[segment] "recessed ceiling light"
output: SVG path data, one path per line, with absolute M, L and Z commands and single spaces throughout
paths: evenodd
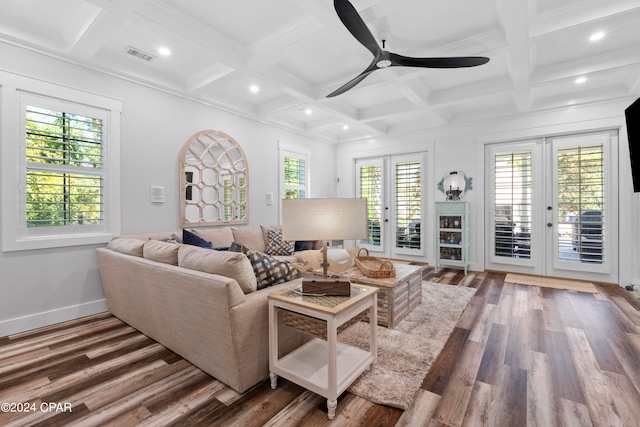
M 304 110 L 305 114 L 310 115 L 314 112 L 309 108 L 307 108 Z
M 587 81 L 586 77 L 578 77 L 575 81 L 576 84 L 582 84 L 586 82 Z
M 250 92 L 254 93 L 258 93 L 260 89 L 259 86 L 255 85 L 251 85 L 249 88 Z
M 171 54 L 171 50 L 166 47 L 160 47 L 159 49 L 158 47 L 158 52 L 160 55 L 167 56 Z
M 346 124 L 342 126 L 343 131 L 344 130 L 348 130 L 349 128 L 350 127 Z
M 600 32 L 596 32 L 591 35 L 589 39 L 592 42 L 594 42 L 602 39 L 603 37 L 604 39 L 605 33 L 601 31 Z

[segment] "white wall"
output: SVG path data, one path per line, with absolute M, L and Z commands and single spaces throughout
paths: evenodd
M 250 224 L 276 224 L 279 218 L 278 205 L 266 206 L 265 192 L 278 193 L 278 141 L 300 146 L 311 152 L 311 197 L 335 197 L 335 166 L 336 150 L 335 146 L 176 96 L 25 50 L 0 43 L 0 70 L 18 74 L 119 99 L 123 101 L 121 160 L 122 234 L 179 229 L 178 194 L 178 158 L 183 144 L 196 132 L 205 129 L 219 130 L 235 138 L 245 151 L 249 166 Z M 95 245 L 59 249 L 0 253 L 0 336 L 106 310 L 95 258 Z M 151 186 L 165 186 L 165 203 L 153 205 L 149 199 Z
M 460 170 L 473 179 L 473 190 L 467 193 L 463 200 L 470 202 L 470 270 L 484 271 L 485 244 L 484 219 L 485 184 L 484 179 L 484 144 L 571 133 L 576 133 L 606 129 L 616 129 L 620 130 L 617 167 L 613 172 L 619 175 L 619 186 L 615 190 L 619 192 L 619 214 L 617 219 L 619 226 L 619 283 L 623 285 L 639 282 L 640 236 L 640 215 L 638 199 L 639 195 L 633 193 L 632 187 L 626 129 L 624 123 L 624 109 L 634 100 L 630 99 L 615 102 L 537 113 L 523 114 L 498 120 L 488 120 L 462 124 L 454 124 L 446 127 L 418 133 L 405 135 L 401 138 L 377 138 L 356 142 L 339 144 L 337 152 L 339 177 L 338 197 L 353 195 L 355 186 L 354 159 L 382 155 L 428 151 L 429 155 L 427 177 L 430 188 L 427 192 L 427 218 L 433 218 L 433 200 L 444 200 L 444 196 L 435 186 L 445 174 L 454 170 Z M 430 243 L 425 261 L 435 264 L 434 245 Z M 427 236 L 433 236 L 433 225 L 431 220 Z

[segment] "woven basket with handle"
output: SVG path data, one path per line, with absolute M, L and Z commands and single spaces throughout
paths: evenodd
M 358 253 L 358 255 L 355 259 L 356 266 L 364 273 L 371 278 L 384 278 L 395 277 L 396 272 L 394 266 L 390 261 L 371 256 L 370 256 L 367 248 L 361 248 Z M 366 255 L 365 256 L 361 256 L 362 251 L 365 251 Z

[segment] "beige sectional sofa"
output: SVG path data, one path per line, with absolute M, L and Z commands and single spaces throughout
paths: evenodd
M 124 236 L 114 240 L 105 248 L 97 249 L 98 264 L 108 308 L 112 314 L 178 354 L 235 390 L 241 393 L 268 377 L 268 294 L 295 285 L 295 280 L 260 289 L 254 270 L 246 254 L 236 252 L 220 251 L 167 242 L 173 232 L 144 235 Z M 199 236 L 212 243 L 212 247 L 226 247 L 236 241 L 263 252 L 267 245 L 265 238 L 268 227 L 248 226 L 244 227 L 226 227 L 196 232 Z M 306 338 L 296 331 L 282 326 L 280 351 L 287 351 L 302 344 Z

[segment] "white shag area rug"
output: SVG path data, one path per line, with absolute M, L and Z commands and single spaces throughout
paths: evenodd
M 476 290 L 472 288 L 449 285 L 423 281 L 422 302 L 393 329 L 377 326 L 377 344 L 378 350 L 377 361 L 370 370 L 359 377 L 347 390 L 356 395 L 373 402 L 406 410 L 412 403 L 431 365 L 435 361 Z M 367 350 L 369 345 L 369 323 L 360 322 L 344 331 L 338 337 L 338 341 Z

